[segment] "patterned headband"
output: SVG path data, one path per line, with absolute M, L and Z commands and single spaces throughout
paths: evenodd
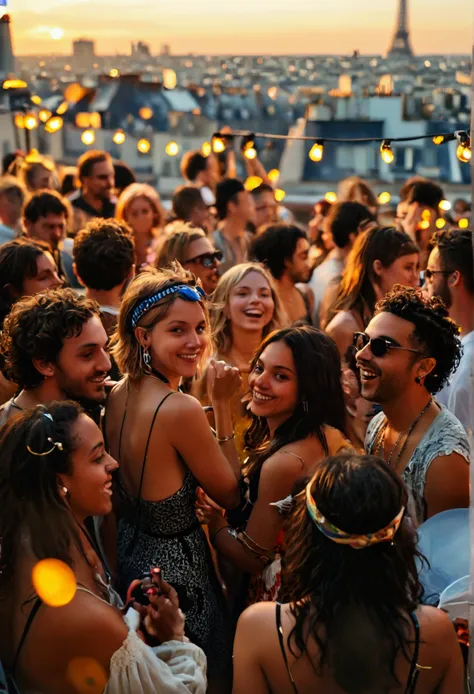
M 175 294 L 188 301 L 202 301 L 207 297 L 200 286 L 196 286 L 180 284 L 172 286 L 149 297 L 139 302 L 132 311 L 130 319 L 130 323 L 132 330 L 136 327 L 143 315 L 156 306 L 161 300 L 167 296 Z
M 405 507 L 403 506 L 395 518 L 384 528 L 376 532 L 360 535 L 351 534 L 341 530 L 328 521 L 318 509 L 311 493 L 312 480 L 306 487 L 306 503 L 307 509 L 313 521 L 321 532 L 328 538 L 336 543 L 348 545 L 354 549 L 362 549 L 378 543 L 391 541 L 397 532 L 404 515 Z

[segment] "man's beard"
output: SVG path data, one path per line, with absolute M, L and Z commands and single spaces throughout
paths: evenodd
M 452 296 L 451 291 L 448 284 L 447 278 L 443 276 L 442 281 L 439 287 L 437 293 L 436 291 L 437 296 L 441 299 L 447 308 L 450 309 L 452 305 Z

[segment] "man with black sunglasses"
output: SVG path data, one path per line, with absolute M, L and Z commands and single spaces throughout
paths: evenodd
M 463 354 L 460 363 L 449 384 L 444 387 L 437 397 L 438 401 L 446 406 L 462 423 L 471 439 L 474 433 L 474 262 L 472 246 L 472 230 L 453 230 L 437 232 L 432 241 L 433 248 L 429 258 L 425 278 L 424 290 L 427 296 L 439 296 L 448 308 L 450 317 L 460 326 L 460 331 Z
M 380 457 L 403 477 L 411 492 L 414 504 L 411 512 L 418 523 L 444 510 L 469 507 L 469 442 L 461 423 L 443 406 L 438 405 L 433 397 L 444 386 L 461 359 L 461 347 L 456 324 L 448 318 L 447 310 L 438 298 L 425 298 L 419 290 L 398 286 L 377 304 L 375 315 L 363 333 L 356 333 L 354 340 L 357 366 L 361 377 L 361 393 L 364 398 L 381 406 L 382 412 L 374 417 L 367 430 L 366 452 Z

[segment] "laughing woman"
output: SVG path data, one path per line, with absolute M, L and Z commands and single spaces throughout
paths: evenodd
M 118 491 L 120 498 L 116 511 L 118 518 L 118 573 L 122 593 L 136 576 L 148 571 L 151 566 L 160 566 L 164 577 L 178 592 L 182 609 L 186 616 L 189 638 L 202 647 L 208 657 L 210 681 L 219 693 L 226 690 L 218 676 L 229 670 L 230 646 L 225 627 L 223 603 L 205 535 L 196 516 L 194 504 L 198 484 L 213 498 L 227 509 L 238 505 L 239 463 L 233 440 L 230 399 L 240 385 L 238 370 L 217 363 L 210 366 L 210 388 L 216 420 L 217 441 L 213 436 L 202 407 L 194 397 L 179 392 L 180 380 L 194 377 L 206 353 L 209 341 L 209 329 L 204 293 L 191 274 L 181 269 L 176 272 L 172 270 L 143 272 L 131 282 L 123 298 L 115 346 L 112 351 L 120 371 L 126 377 L 113 389 L 108 402 L 106 432 L 111 451 L 120 464 Z
M 335 343 L 321 331 L 308 327 L 293 327 L 280 330 L 272 334 L 263 342 L 252 361 L 249 380 L 252 423 L 245 436 L 246 449 L 252 451 L 243 468 L 246 491 L 239 510 L 228 514 L 226 519 L 209 500 L 200 499 L 199 513 L 202 520 L 208 523 L 211 541 L 215 548 L 238 568 L 251 575 L 250 586 L 242 592 L 243 602 L 255 602 L 276 598 L 280 583 L 280 561 L 283 550 L 282 523 L 278 502 L 289 496 L 297 479 L 311 473 L 323 458 L 349 446 L 342 433 L 345 418 L 344 401 L 340 377 L 340 360 Z

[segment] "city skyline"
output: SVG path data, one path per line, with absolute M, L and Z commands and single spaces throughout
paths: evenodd
M 156 54 L 162 44 L 169 44 L 174 54 L 261 54 L 323 53 L 346 54 L 356 49 L 369 54 L 385 53 L 389 47 L 397 16 L 397 0 L 361 0 L 357 4 L 352 0 L 272 0 L 261 0 L 257 7 L 254 0 L 242 0 L 224 3 L 220 0 L 203 0 L 197 5 L 191 0 L 183 0 L 162 10 L 155 0 L 41 0 L 8 0 L 7 10 L 12 15 L 14 47 L 17 55 L 62 53 L 70 55 L 72 40 L 82 37 L 95 39 L 97 54 L 128 53 L 131 40 L 142 40 L 149 43 Z M 471 0 L 452 0 L 447 14 L 445 0 L 410 0 L 409 23 L 412 44 L 416 54 L 433 53 L 446 54 L 453 53 L 470 54 L 472 43 Z M 470 21 L 459 21 L 463 17 L 468 17 Z

